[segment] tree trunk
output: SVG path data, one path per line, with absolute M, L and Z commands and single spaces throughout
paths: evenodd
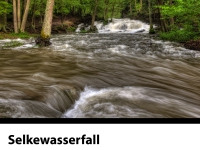
M 78 14 L 79 16 L 83 16 L 82 13 L 82 8 L 80 6 L 78 9 Z M 79 1 L 80 5 L 82 5 L 82 0 Z
M 150 26 L 149 30 L 149 34 L 154 34 L 155 32 L 153 28 L 152 17 L 151 4 L 151 0 L 148 0 L 149 16 L 149 22 Z
M 137 2 L 138 1 L 134 0 L 135 9 L 138 14 L 137 6 Z
M 143 2 L 144 1 L 140 0 L 140 10 L 139 10 L 141 13 L 143 6 Z
M 14 32 L 17 33 L 18 33 L 18 29 L 17 20 L 17 13 L 16 4 L 16 0 L 13 0 L 13 18 L 14 28 Z
M 160 24 L 162 32 L 168 32 L 169 30 L 168 25 L 165 19 L 162 18 L 162 16 L 160 8 L 158 8 L 160 21 Z M 163 4 L 163 0 L 157 0 L 158 4 L 158 6 L 164 5 Z
M 113 3 L 112 8 L 111 19 L 113 19 L 115 8 L 115 3 Z M 115 2 L 116 2 L 116 1 L 115 0 Z
M 43 24 L 44 19 L 43 21 L 44 16 L 43 18 L 44 15 L 44 12 L 42 10 L 44 9 L 40 9 L 40 23 Z M 40 2 L 40 6 L 43 6 L 44 4 L 44 0 L 41 0 Z
M 174 18 L 172 18 L 174 17 L 170 18 L 170 26 L 174 26 Z M 173 5 L 172 0 L 169 1 L 169 2 L 171 6 Z
M 150 27 L 152 24 L 152 18 L 151 14 L 152 16 L 151 9 L 151 0 L 148 0 L 148 4 L 149 14 L 149 21 Z
M 63 26 L 65 19 L 65 17 L 63 13 L 62 12 L 60 16 L 61 22 L 62 27 Z
M 105 0 L 105 4 L 104 13 L 104 21 L 108 21 L 108 13 L 107 15 L 108 11 L 109 0 Z
M 23 5 L 24 4 L 23 8 L 23 12 L 24 12 L 26 8 L 27 0 L 24 0 L 24 1 Z
M 23 32 L 25 31 L 25 27 L 27 20 L 28 13 L 30 5 L 30 0 L 27 0 L 26 6 L 23 17 L 21 26 L 20 31 Z
M 0 31 L 6 32 L 7 18 L 7 17 L 6 13 L 4 13 L 0 15 L 0 19 L 1 17 L 0 22 Z M 1 1 L 3 1 L 7 2 L 7 0 L 0 0 Z
M 47 0 L 45 13 L 44 20 L 41 32 L 41 36 L 36 40 L 36 44 L 39 44 L 41 46 L 47 46 L 51 45 L 50 40 L 51 32 L 52 24 L 53 14 L 54 0 Z
M 17 20 L 18 32 L 20 30 L 21 24 L 21 4 L 20 0 L 17 0 Z
M 98 0 L 95 0 L 95 5 L 93 11 L 92 19 L 91 26 L 91 30 L 94 31 L 95 29 L 94 24 L 96 16 L 97 9 L 98 5 Z
M 6 32 L 6 22 L 7 18 L 6 20 L 6 14 L 2 14 L 1 16 L 0 14 L 0 19 L 1 17 L 0 22 L 0 31 Z
M 131 18 L 133 13 L 132 12 L 132 1 L 130 1 L 130 14 Z
M 33 8 L 32 13 L 32 19 L 31 23 L 32 27 L 34 30 L 35 32 L 35 0 L 34 1 L 33 3 L 33 7 L 32 10 Z

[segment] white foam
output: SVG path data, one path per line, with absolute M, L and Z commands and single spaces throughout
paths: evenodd
M 149 30 L 149 25 L 138 20 L 124 19 L 117 19 L 113 18 L 111 22 L 106 25 L 103 25 L 103 23 L 98 21 L 95 21 L 94 25 L 97 27 L 99 33 L 131 33 L 142 32 L 146 32 L 146 34 Z M 82 24 L 78 25 L 78 29 L 77 27 L 76 32 L 81 32 L 81 28 L 85 27 L 84 26 L 83 22 Z M 87 27 L 83 28 L 86 30 L 87 30 L 91 27 L 89 26 Z
M 65 117 L 75 118 L 78 117 L 165 117 L 162 111 L 162 109 L 169 112 L 173 111 L 171 114 L 175 113 L 193 117 L 200 117 L 200 111 L 198 106 L 188 105 L 186 101 L 182 101 L 178 100 L 176 96 L 169 93 L 163 94 L 159 89 L 158 91 L 155 89 L 142 87 L 123 87 L 121 88 L 117 87 L 102 89 L 94 89 L 87 86 L 81 94 L 80 93 L 80 98 L 76 101 L 73 107 L 64 114 Z M 154 110 L 161 110 L 157 112 L 154 112 Z

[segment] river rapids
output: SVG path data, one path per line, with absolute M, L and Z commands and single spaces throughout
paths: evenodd
M 49 47 L 38 48 L 31 40 L 15 39 L 25 44 L 14 48 L 2 48 L 5 43 L 11 41 L 10 39 L 0 40 L 0 118 L 44 118 L 48 117 L 53 118 L 61 117 L 68 118 L 181 118 L 195 118 L 200 117 L 200 52 L 190 50 L 183 48 L 180 44 L 171 42 L 158 40 L 147 33 L 148 30 L 144 24 L 136 21 L 127 23 L 120 26 L 120 20 L 117 25 L 113 23 L 104 28 L 99 25 L 100 33 L 86 34 L 79 33 L 62 35 L 53 35 L 51 41 L 53 44 Z M 146 32 L 133 32 L 144 30 Z M 121 24 L 125 22 L 121 19 Z M 134 31 L 130 28 L 134 27 Z

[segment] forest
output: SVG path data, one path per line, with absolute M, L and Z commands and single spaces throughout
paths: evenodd
M 95 31 L 94 22 L 96 20 L 102 20 L 106 24 L 109 18 L 128 18 L 142 20 L 150 24 L 150 33 L 154 33 L 155 31 L 153 28 L 152 23 L 157 25 L 156 33 L 157 32 L 161 38 L 168 40 L 179 42 L 184 42 L 192 40 L 198 41 L 199 37 L 200 29 L 200 23 L 199 25 L 200 17 L 200 1 L 196 0 L 72 0 L 74 1 L 66 0 L 56 0 L 54 3 L 54 0 L 0 0 L 0 33 L 40 33 L 43 24 L 45 23 L 44 18 L 45 14 L 51 14 L 48 9 L 45 13 L 46 4 L 49 2 L 47 1 L 52 2 L 53 8 L 53 26 L 57 25 L 56 26 L 55 33 L 64 32 L 74 32 L 78 24 L 78 23 L 85 22 L 91 24 L 91 31 Z M 70 21 L 69 18 L 73 18 Z

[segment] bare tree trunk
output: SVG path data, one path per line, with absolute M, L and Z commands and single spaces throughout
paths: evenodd
M 24 32 L 25 31 L 25 27 L 27 20 L 28 13 L 30 5 L 30 0 L 27 0 L 27 1 L 24 13 L 22 21 L 21 28 L 20 27 L 21 32 Z
M 137 14 L 138 13 L 137 6 L 137 2 L 138 1 L 134 0 L 134 3 Z
M 20 0 L 17 0 L 17 22 L 18 30 L 20 30 L 21 24 L 21 4 Z
M 107 15 L 108 11 L 109 0 L 105 0 L 105 5 L 106 5 L 104 9 L 104 21 L 107 21 L 108 19 L 108 13 Z
M 149 12 L 149 21 L 150 27 L 152 24 L 152 18 L 151 14 L 152 16 L 151 7 L 151 0 L 148 0 L 148 4 Z
M 24 1 L 23 5 L 24 3 L 23 10 L 24 11 L 25 11 L 27 2 L 27 0 L 24 0 Z
M 139 10 L 141 13 L 143 6 L 143 2 L 144 1 L 140 0 L 140 10 Z
M 170 18 L 170 26 L 174 26 L 174 18 L 172 18 L 174 17 Z M 172 0 L 169 1 L 169 2 L 171 6 L 173 5 Z
M 35 4 L 35 0 L 33 2 L 32 10 L 33 8 L 32 13 L 32 20 L 31 18 L 32 22 L 31 20 L 31 25 L 34 30 L 35 33 L 35 6 L 36 8 Z
M 162 32 L 168 32 L 169 30 L 168 25 L 165 19 L 162 18 L 162 16 L 160 8 L 158 8 L 160 19 L 160 24 Z M 163 0 L 157 0 L 158 4 L 158 6 L 164 5 L 163 4 Z
M 36 44 L 39 44 L 41 46 L 49 46 L 51 44 L 50 40 L 51 32 L 52 24 L 53 14 L 54 0 L 47 0 L 45 13 L 44 20 L 41 32 L 41 36 L 36 40 Z
M 151 0 L 148 0 L 149 16 L 149 22 L 150 26 L 149 30 L 149 34 L 154 34 L 155 32 L 153 28 L 152 17 L 151 3 Z
M 44 20 L 41 33 L 41 37 L 44 39 L 50 38 L 51 34 L 51 30 L 52 24 L 53 14 L 54 0 L 47 0 L 46 8 L 45 13 Z
M 78 15 L 81 16 L 82 16 L 82 8 L 80 6 L 78 9 Z M 82 0 L 79 1 L 80 5 L 82 5 Z
M 130 15 L 131 17 L 133 13 L 132 12 L 132 0 L 130 2 Z
M 111 13 L 111 19 L 113 19 L 113 16 L 114 16 L 114 11 L 115 11 L 115 3 L 112 4 L 112 13 Z M 115 1 L 116 2 L 116 1 Z
M 17 7 L 16 2 L 16 0 L 13 0 L 13 18 L 14 28 L 14 32 L 17 33 L 18 33 L 18 29 L 17 20 L 17 12 L 16 5 Z
M 32 18 L 31 25 L 35 32 L 35 12 L 32 16 Z
M 40 9 L 40 23 L 43 24 L 44 19 L 43 21 L 44 15 L 43 16 L 44 12 L 41 10 L 43 9 Z M 40 3 L 41 6 L 45 5 L 44 4 L 44 0 L 41 0 Z
M 94 25 L 95 20 L 96 16 L 97 9 L 98 5 L 98 0 L 95 0 L 95 5 L 93 11 L 92 19 L 91 26 L 91 30 L 94 31 L 95 30 Z

